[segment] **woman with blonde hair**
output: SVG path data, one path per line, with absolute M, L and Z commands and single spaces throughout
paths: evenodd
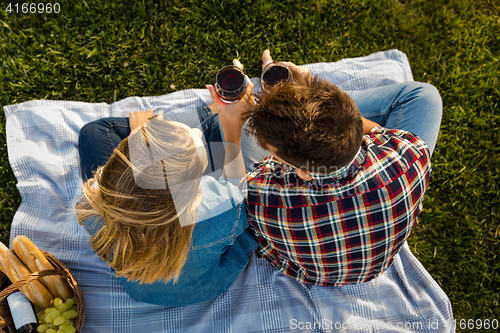
M 206 107 L 197 112 L 203 120 L 201 132 L 179 122 L 164 120 L 161 116 L 153 118 L 153 111 L 130 113 L 129 118 L 105 118 L 88 124 L 81 129 L 79 140 L 79 149 L 84 180 L 82 196 L 76 204 L 79 222 L 91 235 L 91 245 L 98 255 L 110 265 L 122 286 L 131 298 L 144 302 L 174 307 L 212 300 L 228 288 L 247 264 L 249 255 L 256 245 L 254 238 L 244 230 L 248 225 L 243 197 L 238 188 L 238 183 L 246 172 L 242 157 L 240 139 L 243 122 L 241 115 L 253 105 L 252 84 L 248 79 L 246 97 L 235 104 L 224 104 L 215 93 L 212 86 L 207 86 L 215 103 Z M 223 176 L 218 181 L 210 173 L 220 167 Z M 202 140 L 203 135 L 208 145 L 208 152 Z M 218 124 L 222 127 L 223 139 Z M 225 149 L 220 149 L 224 141 Z

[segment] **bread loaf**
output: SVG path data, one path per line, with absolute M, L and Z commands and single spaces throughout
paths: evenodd
M 19 257 L 28 267 L 32 273 L 36 271 L 54 269 L 53 265 L 49 262 L 39 249 L 25 236 L 19 235 L 13 240 L 13 247 L 16 253 Z M 65 280 L 61 277 L 57 275 L 47 276 L 40 279 L 54 296 L 66 300 L 73 297 L 73 291 Z
M 5 262 L 7 257 L 7 252 L 11 252 L 4 244 L 0 242 L 0 270 L 8 277 L 11 282 L 14 282 L 15 280 L 12 274 L 8 268 L 6 267 L 7 263 Z M 23 294 L 29 298 L 28 295 L 30 293 L 27 285 L 25 285 L 20 289 L 23 293 Z
M 0 268 L 3 273 L 8 277 L 11 282 L 14 282 L 15 280 L 12 274 L 8 268 L 7 267 L 7 263 L 5 262 L 7 257 L 7 252 L 11 252 L 4 244 L 0 242 Z M 20 289 L 23 293 L 26 296 L 30 299 L 31 298 L 27 296 L 30 294 L 29 290 L 28 285 L 23 285 Z
M 11 281 L 11 278 L 8 273 L 8 272 L 5 267 L 4 258 L 6 255 L 6 251 L 10 251 L 1 241 L 0 243 L 0 269 Z
M 14 283 L 23 278 L 30 275 L 32 272 L 21 262 L 17 256 L 4 245 L 0 246 L 1 258 L 1 265 L 5 273 L 13 283 Z M 22 287 L 20 289 L 27 298 L 36 306 L 40 308 L 46 308 L 51 305 L 53 298 L 52 294 L 47 289 L 40 281 L 35 280 Z

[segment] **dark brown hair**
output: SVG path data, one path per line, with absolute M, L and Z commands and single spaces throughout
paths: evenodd
M 293 81 L 277 85 L 266 92 L 258 95 L 258 100 L 253 109 L 245 114 L 248 119 L 247 130 L 255 134 L 259 143 L 263 148 L 272 147 L 276 155 L 291 165 L 312 172 L 328 173 L 336 171 L 351 161 L 361 146 L 363 131 L 362 119 L 359 111 L 352 98 L 335 85 L 316 76 L 311 78 L 297 78 Z

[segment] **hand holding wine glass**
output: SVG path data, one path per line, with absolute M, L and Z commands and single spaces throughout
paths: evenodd
M 247 86 L 247 82 L 245 78 L 245 74 L 243 72 L 243 65 L 236 59 L 233 60 L 233 65 L 223 66 L 218 72 L 216 76 L 216 82 L 214 86 L 216 93 L 220 96 L 222 101 L 226 103 L 234 103 L 240 100 L 245 93 Z
M 254 105 L 253 92 L 253 85 L 250 79 L 245 74 L 244 78 L 245 82 L 245 89 L 237 102 L 230 103 L 226 103 L 217 92 L 215 87 L 211 85 L 207 85 L 207 89 L 209 90 L 214 103 L 211 105 L 219 115 L 219 119 L 223 128 L 224 134 L 226 137 L 226 127 L 231 133 L 235 128 L 240 131 L 245 121 L 242 117 L 242 114 L 250 109 Z
M 269 66 L 273 64 L 284 64 L 286 68 L 290 71 L 291 77 L 287 77 L 283 69 L 279 68 L 272 69 L 277 73 L 273 73 L 270 83 L 277 83 L 277 81 L 287 79 L 293 79 L 294 77 L 298 77 L 302 76 L 306 79 L 310 79 L 311 75 L 309 69 L 302 66 L 298 66 L 291 62 L 274 62 L 272 58 L 268 49 L 265 49 L 262 55 L 262 69 L 263 67 L 262 79 L 264 82 L 267 81 L 265 77 L 266 73 L 265 72 L 266 67 L 269 68 L 274 68 Z

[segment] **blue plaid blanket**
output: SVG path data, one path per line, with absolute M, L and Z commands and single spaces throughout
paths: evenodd
M 193 111 L 211 102 L 207 89 L 190 89 L 162 96 L 150 97 L 131 97 L 111 104 L 37 100 L 4 107 L 7 121 L 7 140 L 9 160 L 17 180 L 22 202 L 12 222 L 11 240 L 18 235 L 26 235 L 40 248 L 51 253 L 65 263 L 76 277 L 84 294 L 86 315 L 83 332 L 316 332 L 454 332 L 452 311 L 449 299 L 412 253 L 406 243 L 396 257 L 391 267 L 379 277 L 366 283 L 339 287 L 324 287 L 305 285 L 279 273 L 266 260 L 251 256 L 249 264 L 229 289 L 213 301 L 179 308 L 164 307 L 138 302 L 129 298 L 107 265 L 96 255 L 89 244 L 89 236 L 77 222 L 72 207 L 81 192 L 81 180 L 77 147 L 79 130 L 86 123 L 102 117 L 117 116 L 128 116 L 128 112 L 150 109 L 157 111 L 162 110 L 172 118 L 179 117 L 190 126 L 196 126 L 199 120 Z M 404 54 L 396 50 L 390 50 L 359 58 L 346 59 L 333 63 L 319 63 L 307 65 L 312 73 L 320 74 L 345 90 L 361 90 L 389 84 L 413 80 L 408 60 Z M 255 89 L 259 87 L 258 79 L 254 79 Z

